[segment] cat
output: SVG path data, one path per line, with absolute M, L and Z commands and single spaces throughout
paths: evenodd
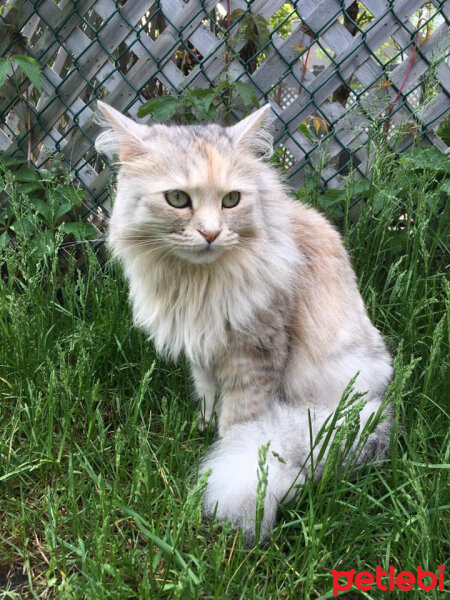
M 202 427 L 217 425 L 219 438 L 200 466 L 200 473 L 210 472 L 204 499 L 204 512 L 243 530 L 247 540 L 254 540 L 258 474 L 258 449 L 269 441 L 267 485 L 261 529 L 262 538 L 274 528 L 278 504 L 293 497 L 293 486 L 312 473 L 307 465 L 311 449 L 310 435 L 316 436 L 338 406 L 345 388 L 356 374 L 354 390 L 363 394 L 366 403 L 360 414 L 360 432 L 376 412 L 384 416 L 368 439 L 359 462 L 382 456 L 388 444 L 391 425 L 390 409 L 382 405 L 384 393 L 392 375 L 391 357 L 381 335 L 367 315 L 350 261 L 338 232 L 321 213 L 290 197 L 275 168 L 265 160 L 272 153 L 272 139 L 265 124 L 271 108 L 268 104 L 232 126 L 208 125 L 138 124 L 103 102 L 98 102 L 106 129 L 96 140 L 97 151 L 119 156 L 116 196 L 109 225 L 109 246 L 121 262 L 128 282 L 135 323 L 149 334 L 158 352 L 176 360 L 183 353 L 189 361 L 196 393 L 202 405 Z

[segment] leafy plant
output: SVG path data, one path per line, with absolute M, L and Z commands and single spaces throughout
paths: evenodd
M 164 96 L 152 99 L 142 105 L 138 111 L 138 117 L 142 118 L 150 114 L 155 121 L 163 122 L 176 117 L 183 122 L 190 123 L 206 120 L 216 117 L 221 111 L 228 114 L 232 108 L 238 104 L 242 104 L 245 108 L 252 106 L 259 106 L 253 87 L 247 83 L 239 81 L 230 83 L 224 79 L 211 89 L 195 88 L 183 91 L 178 97 L 170 96 Z
M 235 40 L 239 40 L 251 42 L 255 45 L 257 50 L 259 50 L 267 44 L 270 38 L 270 32 L 267 21 L 263 15 L 250 12 L 239 8 L 234 10 L 230 15 L 231 21 L 236 21 L 239 17 L 238 32 Z
M 448 176 L 450 175 L 450 156 L 445 154 L 435 147 L 416 147 L 402 155 L 401 162 L 406 165 L 414 169 L 422 169 L 444 174 Z
M 96 239 L 100 236 L 97 229 L 92 223 L 79 221 L 79 216 L 83 206 L 83 191 L 67 181 L 65 176 L 45 169 L 35 169 L 27 166 L 25 159 L 6 156 L 0 156 L 0 184 L 4 191 L 4 197 L 0 209 L 0 250 L 16 244 L 19 239 L 33 240 L 35 258 L 40 258 L 53 252 L 55 246 L 62 242 L 66 244 L 81 242 L 87 239 Z
M 25 75 L 39 92 L 42 90 L 42 70 L 40 65 L 37 60 L 30 56 L 18 55 L 13 55 L 8 58 L 0 58 L 0 86 L 2 86 L 10 74 L 11 74 L 17 89 L 19 86 L 16 67 Z M 18 92 L 20 95 L 20 88 Z
M 320 192 L 320 180 L 319 173 L 313 171 L 307 182 L 297 193 L 298 197 L 320 208 L 337 223 L 343 231 L 348 231 L 365 216 L 368 221 L 377 223 L 383 214 L 384 222 L 391 218 L 384 234 L 385 239 L 390 240 L 383 259 L 392 262 L 411 251 L 411 230 L 416 219 L 418 207 L 422 213 L 421 218 L 429 224 L 421 230 L 421 242 L 437 260 L 441 261 L 448 251 L 444 243 L 433 246 L 437 229 L 440 240 L 445 240 L 450 230 L 450 212 L 448 208 L 450 193 L 450 157 L 433 147 L 416 147 L 400 155 L 390 151 L 381 143 L 376 153 L 371 169 L 371 180 L 355 180 L 351 171 L 344 189 L 327 189 Z
M 311 115 L 304 121 L 298 126 L 298 130 L 310 141 L 314 143 L 319 142 L 321 138 L 327 134 L 329 130 L 328 122 L 323 118 L 316 115 Z
M 32 57 L 19 54 L 15 54 L 8 57 L 0 57 L 0 95 L 6 96 L 9 100 L 13 100 L 11 86 L 5 86 L 7 90 L 2 90 L 2 87 L 9 78 L 12 81 L 21 110 L 16 109 L 15 103 L 13 103 L 13 109 L 16 115 L 19 125 L 19 131 L 26 131 L 30 129 L 30 109 L 27 100 L 34 94 L 36 97 L 42 90 L 43 84 L 42 71 L 41 67 L 37 60 Z M 28 136 L 27 145 L 28 143 L 28 158 L 30 159 L 32 155 L 31 136 Z M 24 93 L 21 88 L 24 80 L 22 75 L 31 82 L 32 86 L 27 85 Z
M 250 10 L 244 10 L 239 8 L 227 15 L 227 27 L 231 25 L 235 27 L 236 34 L 231 41 L 230 36 L 230 32 L 227 28 L 226 35 L 227 41 L 226 45 L 225 60 L 226 71 L 228 74 L 228 65 L 230 64 L 232 57 L 244 65 L 247 72 L 252 73 L 267 57 L 266 47 L 270 41 L 271 33 L 268 22 L 263 15 L 250 12 Z

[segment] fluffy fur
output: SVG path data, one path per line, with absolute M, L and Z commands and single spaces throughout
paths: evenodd
M 182 352 L 188 357 L 205 424 L 213 420 L 216 405 L 219 440 L 204 461 L 200 471 L 212 470 L 205 497 L 205 513 L 228 519 L 251 538 L 254 531 L 258 447 L 267 442 L 286 462 L 281 462 L 269 453 L 269 470 L 263 529 L 267 533 L 275 523 L 276 509 L 294 483 L 309 473 L 305 465 L 310 451 L 309 418 L 316 433 L 336 409 L 347 384 L 358 373 L 354 391 L 365 394 L 367 405 L 361 413 L 361 429 L 378 409 L 392 372 L 390 356 L 380 335 L 367 316 L 346 251 L 337 232 L 320 213 L 289 198 L 275 171 L 260 158 L 269 151 L 267 130 L 260 126 L 269 112 L 266 106 L 233 127 L 156 125 L 149 127 L 135 123 L 103 103 L 98 104 L 111 127 L 97 139 L 98 150 L 118 154 L 120 162 L 116 197 L 108 235 L 113 253 L 122 261 L 129 284 L 135 322 L 149 333 L 158 351 L 176 359 Z M 385 419 L 371 436 L 370 451 L 380 456 L 389 431 L 389 419 Z M 190 195 L 191 206 L 176 209 L 166 201 L 165 191 L 180 190 Z M 222 208 L 222 199 L 229 191 L 240 191 L 241 200 L 234 208 Z M 218 235 L 211 244 L 205 239 L 204 231 Z
M 231 520 L 233 527 L 242 529 L 249 544 L 254 541 L 256 506 L 256 493 L 259 475 L 258 450 L 270 441 L 265 465 L 268 470 L 267 488 L 264 499 L 264 509 L 260 532 L 261 539 L 267 536 L 275 524 L 278 505 L 292 500 L 306 477 L 310 477 L 312 464 L 316 476 L 321 475 L 324 459 L 316 463 L 332 417 L 327 409 L 317 407 L 313 410 L 308 411 L 299 407 L 277 403 L 253 421 L 232 426 L 219 441 L 214 444 L 201 466 L 201 474 L 211 471 L 204 500 L 204 511 L 222 521 Z M 356 437 L 354 463 L 361 463 L 370 458 L 383 455 L 389 444 L 390 422 L 388 417 L 377 426 L 376 433 L 369 434 L 362 450 Z M 371 400 L 366 403 L 359 416 L 361 430 L 371 417 L 375 418 L 380 409 L 380 401 Z M 335 426 L 341 425 L 344 418 L 339 418 Z M 351 451 L 347 460 L 353 456 Z

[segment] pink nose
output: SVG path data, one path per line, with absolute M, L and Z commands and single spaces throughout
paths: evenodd
M 220 232 L 220 230 L 198 230 L 201 234 L 207 241 L 210 244 L 219 236 Z

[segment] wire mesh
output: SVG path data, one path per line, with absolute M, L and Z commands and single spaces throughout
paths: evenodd
M 321 185 L 340 188 L 351 164 L 357 178 L 370 177 L 370 138 L 373 128 L 383 131 L 387 142 L 395 135 L 399 150 L 404 150 L 419 139 L 446 152 L 448 147 L 435 132 L 450 110 L 449 13 L 445 0 L 305 0 L 297 2 L 268 1 L 148 0 L 58 0 L 8 2 L 0 11 L 0 52 L 6 62 L 16 55 L 30 57 L 39 63 L 43 80 L 40 91 L 20 69 L 10 69 L 0 88 L 0 150 L 14 156 L 23 156 L 38 169 L 56 158 L 68 164 L 71 174 L 87 191 L 92 209 L 104 206 L 111 173 L 109 165 L 95 153 L 94 141 L 99 129 L 94 120 L 95 102 L 99 97 L 135 119 L 140 105 L 166 94 L 181 98 L 190 89 L 220 89 L 212 105 L 236 120 L 251 108 L 239 99 L 231 101 L 225 82 L 234 87 L 239 81 L 251 88 L 255 103 L 272 103 L 276 156 L 293 188 L 301 188 L 310 170 L 321 164 Z

